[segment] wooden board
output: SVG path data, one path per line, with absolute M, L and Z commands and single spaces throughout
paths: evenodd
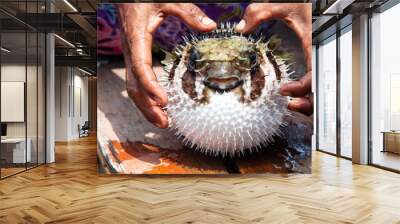
M 6 82 L 2 81 L 1 84 L 1 122 L 24 122 L 24 115 L 25 109 L 24 111 L 25 91 L 25 82 Z

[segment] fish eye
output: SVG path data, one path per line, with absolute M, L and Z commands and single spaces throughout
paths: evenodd
M 191 61 L 195 61 L 199 59 L 200 59 L 200 53 L 197 49 L 193 48 L 192 48 L 189 53 L 189 60 Z
M 255 64 L 257 61 L 257 53 L 255 51 L 251 51 L 249 54 L 249 58 L 250 62 L 251 65 Z
M 200 53 L 197 49 L 193 48 L 191 48 L 189 52 L 189 58 L 188 63 L 189 69 L 194 70 L 196 65 L 196 60 L 199 60 L 200 58 Z

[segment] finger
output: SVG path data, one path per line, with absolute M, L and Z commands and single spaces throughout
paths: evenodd
M 132 66 L 128 61 L 127 65 L 126 76 L 127 83 L 126 81 L 126 86 L 128 94 L 138 108 L 149 122 L 160 128 L 164 128 L 168 127 L 168 120 L 167 116 L 164 111 L 162 111 L 157 101 L 156 101 L 144 90 L 143 90 L 133 74 L 131 67 Z
M 121 42 L 124 55 L 124 59 L 126 67 L 126 85 L 128 94 L 138 108 L 149 122 L 160 128 L 164 128 L 168 127 L 168 119 L 167 115 L 163 112 L 157 102 L 150 97 L 147 92 L 142 89 L 138 83 L 138 82 L 133 74 L 132 64 L 130 60 L 130 52 L 127 46 L 127 42 L 125 36 L 126 35 L 121 35 Z
M 167 102 L 167 97 L 165 91 L 159 86 L 154 73 L 152 70 L 152 57 L 151 53 L 152 39 L 152 34 L 149 26 L 153 28 L 161 23 L 162 19 L 153 14 L 150 18 L 150 11 L 152 13 L 151 4 L 136 5 L 132 4 L 128 4 L 120 6 L 119 11 L 121 28 L 121 37 L 124 47 L 125 62 L 128 68 L 131 68 L 132 73 L 139 82 L 143 90 L 147 92 L 160 106 L 165 106 Z M 129 80 L 127 80 L 127 81 L 129 85 Z
M 286 17 L 286 22 L 291 29 L 294 30 L 297 35 L 301 41 L 304 54 L 304 58 L 306 63 L 307 69 L 307 73 L 310 72 L 311 74 L 312 66 L 312 9 L 310 4 L 297 3 L 299 4 L 293 4 L 294 12 L 287 19 Z
M 167 128 L 168 126 L 168 119 L 167 115 L 157 104 L 152 98 L 148 96 L 146 92 L 142 90 L 128 89 L 128 94 L 133 100 L 138 109 L 140 110 L 147 120 L 156 126 L 160 128 Z
M 313 112 L 313 105 L 312 98 L 307 98 L 301 97 L 303 98 L 293 98 L 293 99 L 289 101 L 288 107 L 290 110 L 297 111 L 306 115 L 311 115 Z
M 291 85 L 287 86 L 289 92 L 293 92 L 295 97 L 296 96 L 303 96 L 305 95 L 301 95 L 304 91 L 309 92 L 311 89 L 312 69 L 312 54 L 311 35 L 306 35 L 300 36 L 302 43 L 304 57 L 306 64 L 306 73 L 300 81 L 299 85 L 296 85 L 296 83 L 292 84 L 292 87 L 290 87 Z M 292 91 L 291 88 L 293 89 Z
M 165 111 L 164 111 L 159 107 L 158 106 L 156 107 L 157 106 L 153 107 L 152 108 L 157 117 L 157 122 L 155 122 L 155 125 L 160 128 L 164 128 L 162 129 L 168 128 L 168 117 Z
M 164 90 L 160 86 L 153 71 L 152 66 L 152 57 L 151 53 L 152 39 L 152 35 L 146 31 L 138 31 L 129 37 L 128 42 L 130 46 L 131 52 L 130 59 L 132 66 L 132 72 L 135 77 L 139 82 L 141 87 L 145 91 L 161 106 L 165 106 L 167 103 L 167 96 Z
M 254 31 L 263 21 L 271 19 L 273 15 L 271 12 L 264 7 L 262 7 L 260 3 L 251 3 L 246 9 L 243 18 L 235 28 L 236 31 L 242 33 L 248 33 Z
M 217 27 L 216 23 L 212 20 L 199 8 L 195 5 L 190 3 L 183 3 L 179 4 L 165 4 L 165 6 L 161 9 L 167 14 L 168 14 L 176 16 L 183 20 L 188 26 L 198 31 L 205 32 L 211 31 Z
M 300 80 L 296 81 L 292 81 L 288 83 L 282 85 L 280 89 L 280 93 L 285 96 L 294 96 L 301 97 L 311 92 L 311 81 L 312 77 L 311 75 L 311 71 L 309 72 L 307 72 Z

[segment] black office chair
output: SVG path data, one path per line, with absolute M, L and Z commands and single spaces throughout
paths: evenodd
M 80 128 L 80 125 L 78 125 L 79 138 L 84 137 L 90 136 L 89 135 L 90 124 L 89 121 L 85 121 L 85 122 Z

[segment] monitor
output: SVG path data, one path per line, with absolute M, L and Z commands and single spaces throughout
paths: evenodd
M 7 124 L 5 123 L 1 123 L 1 134 L 2 138 L 3 136 L 7 136 Z

